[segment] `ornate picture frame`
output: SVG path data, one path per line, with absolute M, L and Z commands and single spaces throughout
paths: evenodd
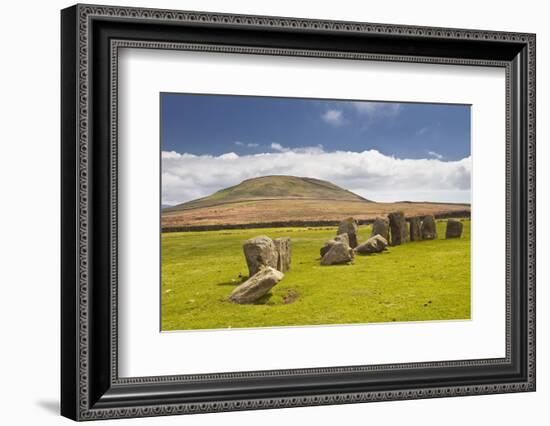
M 62 99 L 62 267 L 61 300 L 62 337 L 61 414 L 75 420 L 85 420 L 335 404 L 530 391 L 535 391 L 535 34 L 517 33 L 224 14 L 88 5 L 76 5 L 61 11 Z M 393 364 L 330 366 L 319 368 L 144 377 L 118 377 L 117 269 L 118 249 L 117 121 L 118 49 L 124 48 L 204 51 L 262 55 L 500 67 L 506 71 L 506 356 L 502 358 Z

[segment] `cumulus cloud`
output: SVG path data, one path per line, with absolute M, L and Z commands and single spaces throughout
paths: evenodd
M 428 154 L 429 155 L 432 157 L 440 160 L 443 159 L 443 155 L 440 154 L 434 151 L 429 151 Z
M 235 141 L 234 144 L 238 146 L 243 146 L 244 144 L 243 142 L 239 141 Z
M 379 102 L 354 102 L 352 105 L 357 112 L 369 116 L 370 118 L 385 117 L 395 117 L 400 113 L 401 109 L 401 104 L 397 103 Z
M 323 145 L 320 144 L 315 146 L 309 146 L 294 148 L 285 147 L 279 143 L 271 143 L 271 149 L 277 152 L 284 153 L 289 152 L 301 154 L 317 154 L 324 153 Z
M 271 147 L 275 152 L 245 155 L 240 156 L 232 152 L 217 156 L 207 155 L 196 155 L 171 151 L 162 153 L 162 204 L 175 204 L 206 196 L 220 189 L 237 184 L 246 179 L 267 175 L 290 175 L 317 178 L 327 180 L 369 199 L 377 201 L 419 201 L 470 202 L 471 157 L 456 161 L 442 161 L 438 159 L 400 159 L 385 155 L 375 150 L 360 152 L 325 152 L 321 146 L 292 149 L 274 142 Z
M 339 126 L 343 124 L 344 124 L 344 120 L 343 113 L 341 110 L 331 109 L 326 111 L 321 115 L 322 120 L 331 125 L 335 126 Z
M 281 144 L 277 143 L 271 143 L 271 149 L 278 152 L 285 152 L 289 151 L 289 148 L 283 147 Z
M 398 116 L 402 109 L 402 105 L 398 103 L 380 102 L 342 102 L 338 104 L 338 109 L 329 109 L 322 114 L 321 118 L 324 122 L 336 127 L 351 123 L 358 118 L 364 124 L 383 119 L 391 119 Z

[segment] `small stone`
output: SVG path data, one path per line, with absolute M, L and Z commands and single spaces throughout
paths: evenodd
M 417 241 L 421 240 L 421 221 L 419 217 L 412 217 L 409 219 L 410 235 L 410 241 Z
M 341 242 L 347 245 L 349 245 L 349 239 L 348 234 L 340 234 L 325 243 L 323 247 L 321 247 L 320 252 L 320 256 L 323 257 L 330 249 L 336 242 Z
M 391 242 L 390 244 L 393 246 L 400 245 L 408 241 L 407 228 L 407 224 L 403 212 L 393 212 L 388 215 L 390 228 Z
M 377 234 L 365 242 L 354 249 L 358 254 L 364 254 L 379 253 L 383 251 L 387 248 L 388 244 L 387 240 L 380 235 Z
M 329 251 L 322 257 L 321 261 L 321 265 L 327 266 L 328 265 L 344 264 L 348 263 L 353 259 L 354 255 L 353 249 L 349 246 L 341 242 L 335 242 L 331 247 Z
M 252 303 L 259 299 L 270 291 L 284 276 L 284 274 L 274 268 L 268 266 L 263 268 L 246 281 L 234 289 L 229 296 L 229 300 L 235 303 L 243 304 Z
M 447 239 L 452 238 L 460 238 L 462 234 L 463 227 L 463 223 L 461 221 L 454 219 L 448 219 L 446 229 L 446 237 Z
M 337 235 L 344 234 L 348 234 L 348 243 L 351 248 L 355 248 L 358 244 L 357 243 L 357 234 L 358 228 L 357 223 L 353 217 L 349 217 L 340 222 L 338 229 Z
M 259 236 L 248 240 L 244 243 L 243 248 L 244 253 L 249 271 L 249 277 L 251 277 L 259 271 L 262 267 L 267 266 L 277 268 L 278 258 L 278 254 L 277 249 L 273 241 L 268 236 Z
M 372 227 L 372 232 L 371 236 L 380 235 L 387 241 L 389 241 L 389 220 L 386 218 L 381 217 L 377 217 L 374 221 Z
M 437 228 L 435 218 L 433 215 L 428 215 L 423 218 L 421 228 L 421 236 L 423 240 L 430 240 L 437 239 Z
M 273 241 L 277 250 L 278 259 L 277 262 L 277 270 L 284 273 L 290 269 L 291 259 L 291 242 L 290 238 L 286 237 L 282 237 L 274 240 Z

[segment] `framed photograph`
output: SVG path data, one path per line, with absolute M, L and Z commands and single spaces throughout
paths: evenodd
M 535 35 L 502 32 L 84 5 L 77 5 L 61 11 L 62 85 L 62 373 L 61 412 L 73 420 L 84 420 L 535 391 Z

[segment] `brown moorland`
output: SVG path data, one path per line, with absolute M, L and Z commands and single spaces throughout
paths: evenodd
M 307 226 L 314 222 L 319 224 L 340 221 L 343 217 L 352 216 L 361 222 L 368 222 L 376 217 L 396 210 L 403 211 L 407 217 L 433 214 L 437 217 L 470 215 L 470 204 L 455 204 L 424 202 L 410 202 L 380 203 L 371 201 L 328 182 L 316 179 L 287 176 L 265 176 L 244 181 L 238 185 L 218 191 L 210 196 L 162 210 L 161 223 L 163 231 L 190 229 L 200 227 L 217 227 L 260 224 L 265 225 L 279 224 L 284 227 L 286 223 L 293 222 L 292 226 L 302 222 Z

